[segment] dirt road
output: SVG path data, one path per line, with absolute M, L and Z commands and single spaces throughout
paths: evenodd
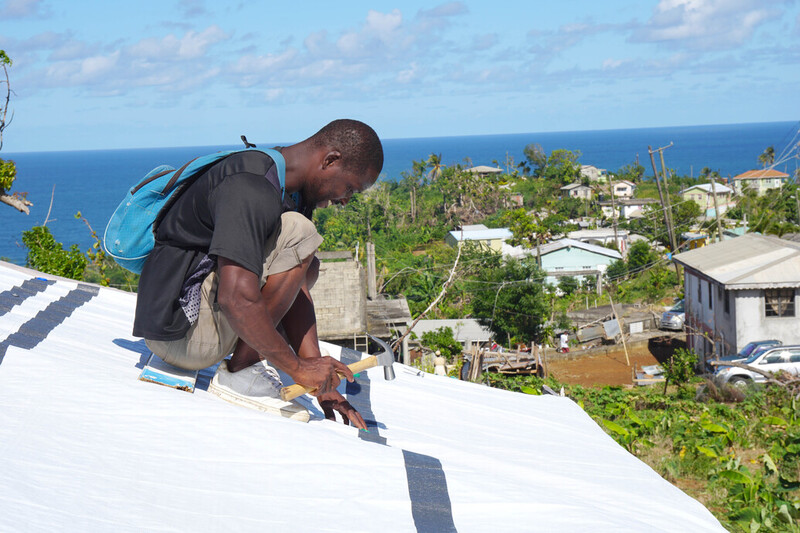
M 639 370 L 643 366 L 659 364 L 667 360 L 674 350 L 685 345 L 680 339 L 656 338 L 651 340 L 646 344 L 628 348 L 628 354 L 630 361 L 630 367 L 626 361 L 625 352 L 621 346 L 607 353 L 594 355 L 586 355 L 576 358 L 548 359 L 546 367 L 549 374 L 564 383 L 588 386 L 619 385 L 632 384 L 632 369 L 635 364 Z

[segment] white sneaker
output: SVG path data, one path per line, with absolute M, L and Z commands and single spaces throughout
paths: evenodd
M 309 411 L 295 401 L 287 402 L 280 399 L 280 392 L 282 385 L 278 372 L 263 360 L 237 372 L 228 372 L 227 361 L 222 361 L 219 366 L 209 386 L 210 392 L 229 402 L 246 407 L 268 412 L 292 419 L 308 422 L 310 418 Z

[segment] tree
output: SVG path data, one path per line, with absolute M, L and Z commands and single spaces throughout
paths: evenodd
M 33 204 L 27 200 L 24 193 L 18 193 L 8 194 L 16 178 L 16 167 L 14 162 L 9 160 L 7 161 L 0 158 L 0 202 L 4 203 L 26 214 L 29 214 L 29 207 Z M 8 112 L 11 94 L 11 87 L 8 73 L 8 69 L 12 66 L 12 62 L 4 50 L 0 50 L 0 62 L 5 80 L 0 79 L 0 87 L 5 83 L 6 90 L 5 101 L 0 107 L 0 150 L 2 150 L 3 142 L 3 135 L 4 131 L 13 120 L 13 114 L 9 117 Z
M 543 177 L 547 164 L 547 155 L 543 149 L 539 144 L 532 143 L 525 146 L 523 152 L 529 165 L 528 166 L 533 169 L 533 172 L 536 177 Z
M 488 268 L 482 271 L 478 277 L 481 281 L 494 283 L 496 288 L 490 289 L 474 290 L 472 302 L 473 312 L 481 324 L 488 328 L 499 338 L 511 337 L 523 342 L 533 341 L 542 342 L 544 335 L 544 327 L 550 313 L 549 299 L 545 294 L 543 281 L 546 274 L 537 266 L 535 258 L 527 257 L 520 260 L 509 259 L 499 268 Z
M 442 158 L 441 154 L 430 154 L 427 161 L 427 168 L 430 169 L 428 177 L 431 182 L 435 182 L 441 174 L 443 166 L 442 163 Z
M 774 162 L 775 154 L 774 146 L 768 146 L 761 155 L 759 155 L 758 159 L 761 164 L 765 168 L 770 165 Z
M 554 181 L 556 184 L 563 185 L 571 183 L 580 179 L 580 164 L 577 162 L 581 155 L 579 151 L 572 151 L 563 149 L 553 150 L 547 160 L 547 165 L 542 176 L 543 178 Z
M 428 331 L 422 334 L 421 340 L 423 345 L 434 351 L 440 351 L 441 355 L 448 359 L 461 354 L 462 350 L 461 344 L 455 339 L 453 331 L 450 327 L 444 326 L 434 330 Z

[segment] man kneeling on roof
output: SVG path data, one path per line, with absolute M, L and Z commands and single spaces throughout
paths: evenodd
M 141 274 L 133 334 L 145 338 L 147 346 L 167 363 L 189 370 L 202 369 L 221 362 L 208 390 L 234 403 L 308 421 L 308 411 L 298 403 L 280 400 L 281 380 L 274 366 L 288 374 L 296 382 L 317 390 L 315 394 L 326 417 L 333 420 L 337 410 L 345 422 L 366 430 L 364 419 L 336 390 L 342 373 L 351 382 L 354 374 L 343 363 L 329 356 L 321 357 L 310 290 L 319 275 L 319 261 L 314 255 L 322 240 L 310 219 L 313 209 L 333 203 L 346 204 L 353 194 L 373 185 L 383 167 L 383 151 L 379 138 L 370 126 L 354 120 L 335 120 L 303 142 L 278 149 L 286 160 L 285 202 L 274 185 L 277 168 L 270 157 L 259 151 L 238 152 L 214 164 L 186 189 L 164 215 L 156 232 L 156 245 L 148 257 Z

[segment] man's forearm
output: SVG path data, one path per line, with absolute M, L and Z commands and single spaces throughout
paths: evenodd
M 315 312 L 313 302 L 308 287 L 304 284 L 292 305 L 285 315 L 282 324 L 290 344 L 297 354 L 303 358 L 320 357 L 319 343 L 317 333 Z

